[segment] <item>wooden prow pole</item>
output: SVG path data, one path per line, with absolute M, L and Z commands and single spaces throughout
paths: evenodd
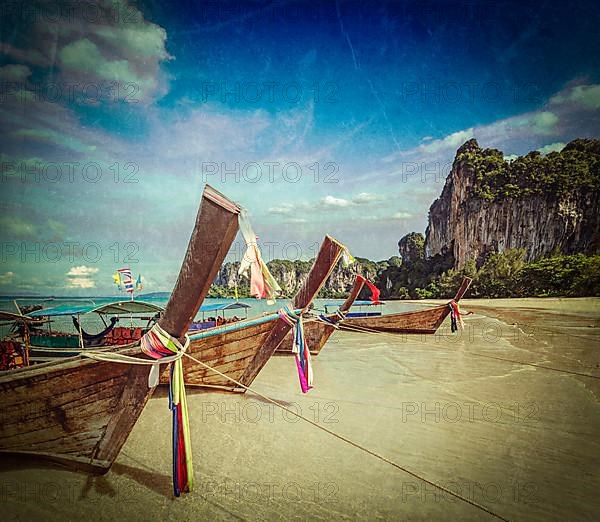
M 347 312 L 351 308 L 363 287 L 365 283 L 365 279 L 361 276 L 357 275 L 354 285 L 351 292 L 347 298 L 344 302 L 338 309 L 342 312 Z
M 323 286 L 342 255 L 345 247 L 330 236 L 326 236 L 313 265 L 302 287 L 293 299 L 293 308 L 305 311 Z M 282 342 L 291 327 L 284 320 L 278 319 L 265 342 L 260 348 L 240 379 L 241 383 L 248 387 Z
M 467 291 L 470 286 L 472 282 L 472 279 L 468 277 L 464 277 L 460 287 L 459 288 L 454 298 L 454 301 L 457 302 L 462 298 Z
M 204 190 L 196 221 L 180 271 L 178 278 L 163 315 L 159 322 L 160 326 L 171 335 L 182 340 L 209 290 L 225 258 L 238 230 L 238 221 L 239 207 L 207 184 Z
M 327 234 L 324 239 L 314 263 L 303 285 L 296 295 L 293 300 L 293 305 L 295 309 L 300 309 L 304 312 L 317 295 L 340 259 L 345 247 Z

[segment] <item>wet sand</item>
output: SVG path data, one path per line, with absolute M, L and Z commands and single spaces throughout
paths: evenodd
M 292 358 L 273 357 L 254 383 L 254 388 L 357 443 L 512 520 L 596 520 L 600 503 L 600 380 L 478 356 L 489 355 L 600 376 L 600 299 L 527 300 L 466 300 L 462 307 L 475 313 L 465 318 L 466 328 L 461 334 L 450 334 L 448 320 L 436 336 L 336 333 L 314 361 L 315 389 L 303 396 L 300 392 Z M 105 476 L 95 477 L 20 458 L 0 456 L 0 493 L 7 520 L 166 520 L 278 520 L 295 519 L 494 520 L 491 516 L 450 496 L 249 394 L 235 395 L 189 391 L 189 400 L 196 485 L 194 492 L 174 500 L 171 491 L 170 415 L 164 390 L 158 391 L 145 409 L 111 471 Z M 388 303 L 389 313 L 405 304 Z

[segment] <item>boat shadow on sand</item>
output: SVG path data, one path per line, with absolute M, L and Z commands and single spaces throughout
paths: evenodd
M 111 476 L 116 475 L 128 478 L 159 495 L 172 501 L 177 501 L 172 492 L 172 477 L 149 468 L 140 463 L 141 468 L 121 463 L 115 462 L 108 473 L 103 475 L 91 474 L 83 470 L 77 470 L 57 462 L 40 460 L 39 457 L 27 455 L 15 455 L 5 454 L 0 462 L 0 480 L 3 474 L 18 471 L 34 471 L 43 472 L 47 470 L 62 471 L 71 474 L 85 476 L 86 480 L 77 496 L 78 501 L 86 500 L 91 492 L 97 495 L 111 497 L 118 497 L 118 486 L 111 483 Z M 244 520 L 240 516 L 230 510 L 225 506 L 215 501 L 209 494 L 202 491 L 201 484 L 198 484 L 197 493 L 204 503 L 208 503 L 218 510 L 223 512 L 233 519 Z M 137 501 L 132 505 L 136 510 L 139 505 Z M 128 460 L 133 458 L 121 452 Z M 55 496 L 54 500 L 61 500 Z
M 115 462 L 108 474 L 91 474 L 85 469 L 78 470 L 59 462 L 42 460 L 35 456 L 23 455 L 2 455 L 0 465 L 0 475 L 6 472 L 21 471 L 38 471 L 42 473 L 46 470 L 62 471 L 71 474 L 86 476 L 86 481 L 78 496 L 78 500 L 84 500 L 92 490 L 101 495 L 112 497 L 117 496 L 117 490 L 111 483 L 110 477 L 116 475 L 126 477 L 136 482 L 143 487 L 168 498 L 172 498 L 171 476 L 149 468 L 145 466 L 137 467 L 126 464 Z

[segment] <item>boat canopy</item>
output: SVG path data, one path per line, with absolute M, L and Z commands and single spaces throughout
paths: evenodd
M 15 313 L 4 311 L 0 311 L 0 321 L 21 322 L 38 322 L 35 319 L 27 316 Z
M 105 315 L 112 315 L 162 312 L 164 309 L 157 305 L 140 301 L 131 300 L 105 304 L 100 306 L 96 305 L 62 305 L 47 309 L 37 310 L 28 314 L 27 317 L 35 317 L 50 316 L 48 317 L 71 315 L 80 315 L 93 312 Z
M 233 303 L 218 303 L 202 305 L 199 310 L 201 313 L 230 310 L 237 309 L 247 309 L 252 307 L 247 304 L 239 302 Z

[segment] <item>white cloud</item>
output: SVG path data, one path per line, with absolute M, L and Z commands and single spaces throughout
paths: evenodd
M 50 73 L 53 82 L 69 84 L 81 83 L 85 84 L 115 81 L 134 84 L 139 88 L 136 101 L 150 101 L 165 93 L 166 77 L 161 70 L 161 64 L 170 58 L 165 46 L 167 37 L 165 29 L 145 19 L 143 14 L 133 3 L 126 0 L 97 0 L 91 13 L 84 2 L 80 8 L 75 4 L 64 10 L 60 2 L 56 5 L 42 0 L 29 0 L 28 6 L 33 14 L 40 12 L 41 16 L 17 18 L 14 29 L 15 34 L 20 34 L 19 47 L 0 41 L 0 52 L 23 64 L 36 65 Z M 22 78 L 26 71 L 18 71 Z
M 84 265 L 72 267 L 67 274 L 67 288 L 75 288 L 86 289 L 95 288 L 96 284 L 92 277 L 95 274 L 100 270 L 94 267 L 88 267 Z
M 11 283 L 14 279 L 15 277 L 15 273 L 10 271 L 8 271 L 1 275 L 0 276 L 0 285 L 7 285 Z
M 534 114 L 529 122 L 534 131 L 540 134 L 546 135 L 547 134 L 552 134 L 557 123 L 558 123 L 559 119 L 553 112 L 547 111 L 543 111 L 538 113 Z
M 330 195 L 328 195 L 320 200 L 319 205 L 325 208 L 344 208 L 350 206 L 351 202 L 345 199 L 341 198 L 337 198 Z
M 272 207 L 268 209 L 268 213 L 278 215 L 286 215 L 292 213 L 294 210 L 294 205 L 290 204 L 281 204 L 281 205 L 274 207 Z
M 455 132 L 441 139 L 431 141 L 425 144 L 420 145 L 419 148 L 422 152 L 429 153 L 436 153 L 445 150 L 455 150 L 466 141 L 474 136 L 474 128 L 468 128 L 468 129 Z
M 74 279 L 70 279 L 67 284 L 67 288 L 77 288 L 86 289 L 95 288 L 96 285 L 94 280 L 89 279 L 85 278 L 76 278 Z
M 594 84 L 596 85 L 577 85 L 552 97 L 549 104 L 556 105 L 564 104 L 566 102 L 573 102 L 584 108 L 594 110 L 600 108 L 600 85 Z
M 97 273 L 100 269 L 93 267 L 88 267 L 84 265 L 72 267 L 67 274 L 68 277 L 89 277 Z
M 98 75 L 101 79 L 111 81 L 118 81 L 124 83 L 135 83 L 138 79 L 129 68 L 129 63 L 125 60 L 109 60 L 104 57 L 96 45 L 87 38 L 85 38 L 66 44 L 59 52 L 59 58 L 63 66 L 70 69 L 81 71 L 87 74 L 94 73 Z
M 392 217 L 392 219 L 399 220 L 409 219 L 413 217 L 414 216 L 410 213 L 403 211 L 399 211 L 401 212 L 396 212 Z
M 536 150 L 545 155 L 550 153 L 551 152 L 560 152 L 566 145 L 566 143 L 562 142 L 556 142 L 544 146 Z
M 379 195 L 365 192 L 362 192 L 352 198 L 352 203 L 359 205 L 364 205 L 383 200 L 383 197 Z

